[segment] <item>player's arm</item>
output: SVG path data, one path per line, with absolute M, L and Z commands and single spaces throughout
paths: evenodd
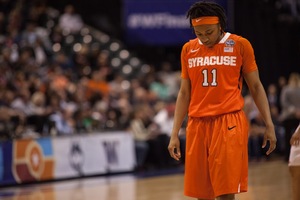
M 269 105 L 265 91 L 259 77 L 258 71 L 257 70 L 252 72 L 244 74 L 244 77 L 249 89 L 254 101 L 262 116 L 264 120 L 266 126 L 266 130 L 264 135 L 263 148 L 266 146 L 268 139 L 270 143 L 270 146 L 266 154 L 269 155 L 276 147 L 276 138 L 275 134 L 274 125 L 272 121 L 271 116 Z
M 180 151 L 180 145 L 178 135 L 179 131 L 181 128 L 184 119 L 187 113 L 189 105 L 190 99 L 190 94 L 191 88 L 190 81 L 191 80 L 182 78 L 181 80 L 181 84 L 179 92 L 177 98 L 174 116 L 174 120 L 170 141 L 168 148 L 170 154 L 175 160 L 179 160 L 181 156 Z
M 300 123 L 297 128 L 293 134 L 290 140 L 290 144 L 293 145 L 298 146 L 300 143 Z

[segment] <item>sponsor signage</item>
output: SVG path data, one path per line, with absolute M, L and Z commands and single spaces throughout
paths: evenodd
M 35 140 L 33 139 L 17 140 L 13 141 L 13 161 L 12 170 L 15 180 L 19 183 L 40 181 L 43 180 L 48 180 L 53 178 L 54 168 L 54 160 L 51 141 L 49 138 L 43 138 Z
M 152 45 L 181 45 L 185 42 L 195 37 L 188 20 L 186 17 L 186 12 L 195 1 L 187 0 L 123 0 L 123 24 L 125 37 L 125 41 L 130 45 L 137 45 L 141 44 Z M 217 2 L 223 6 L 227 12 L 230 0 L 218 0 Z M 229 20 L 232 13 L 228 13 Z
M 134 145 L 132 134 L 125 132 L 107 132 L 109 133 L 77 135 L 65 137 L 42 138 L 36 139 L 22 139 L 10 141 L 5 141 L 0 143 L 0 185 L 8 185 L 19 184 L 31 182 L 37 182 L 47 180 L 54 180 L 112 173 L 125 172 L 133 171 L 136 162 L 135 158 Z

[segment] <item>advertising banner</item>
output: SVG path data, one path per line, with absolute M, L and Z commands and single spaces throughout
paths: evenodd
M 56 155 L 56 160 L 55 177 L 59 178 L 78 177 L 86 175 L 104 174 L 106 172 L 106 168 L 104 160 L 105 156 L 104 152 L 101 148 L 99 140 L 96 139 L 97 135 L 84 136 L 79 136 L 59 138 L 54 138 L 53 141 L 54 154 Z
M 133 171 L 135 163 L 134 145 L 132 136 L 125 132 L 113 132 L 115 133 L 92 134 L 88 134 L 84 136 L 77 136 L 61 138 L 53 138 L 53 147 L 56 160 L 55 173 L 55 178 L 60 179 L 60 178 L 77 177 L 92 175 L 103 174 L 114 172 L 118 172 Z
M 12 141 L 3 141 L 1 142 L 0 143 L 0 185 L 16 184 L 16 182 L 14 177 L 12 173 L 12 160 L 13 156 L 12 149 Z
M 144 44 L 147 45 L 181 45 L 185 42 L 195 37 L 195 36 L 186 17 L 186 12 L 195 1 L 187 0 L 123 0 L 123 22 L 125 37 L 125 41 L 130 45 Z M 228 13 L 229 1 L 227 0 L 217 0 L 216 2 L 223 6 L 228 14 L 229 20 L 232 13 Z
M 121 131 L 119 132 L 112 132 L 92 134 L 77 135 L 64 137 L 60 137 L 31 139 L 22 139 L 10 141 L 4 141 L 0 143 L 0 185 L 10 185 L 49 180 L 55 180 L 105 174 L 127 172 L 133 171 L 136 163 L 133 138 L 131 133 Z
M 54 167 L 55 162 L 52 150 L 51 138 L 41 138 L 39 139 L 31 139 L 13 140 L 13 155 L 12 170 L 15 180 L 19 183 L 32 182 L 45 180 L 49 180 L 53 179 Z
M 134 147 L 134 141 L 131 133 L 125 132 L 114 132 L 113 134 L 111 133 L 102 134 L 100 138 L 99 139 L 100 144 L 102 148 L 101 148 L 105 155 L 105 163 L 108 174 L 109 173 L 129 171 L 133 170 L 136 162 Z

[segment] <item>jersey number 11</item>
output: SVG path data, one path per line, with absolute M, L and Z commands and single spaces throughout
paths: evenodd
M 212 76 L 212 80 L 209 84 L 208 80 L 209 72 L 208 74 L 208 69 L 204 69 L 202 70 L 203 78 L 203 84 L 202 82 L 203 87 L 213 86 L 213 87 L 217 86 L 217 80 L 216 82 L 217 76 L 217 71 L 216 69 L 212 69 L 210 72 Z

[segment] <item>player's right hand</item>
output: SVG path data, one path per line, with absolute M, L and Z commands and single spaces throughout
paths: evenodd
M 168 146 L 168 150 L 171 157 L 178 161 L 179 161 L 181 157 L 180 146 L 180 142 L 178 136 L 172 136 L 170 139 L 169 145 Z

